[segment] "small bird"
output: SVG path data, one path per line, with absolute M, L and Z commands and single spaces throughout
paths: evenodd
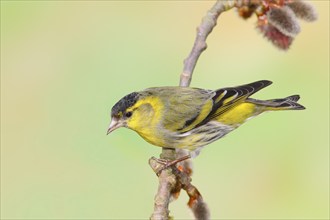
M 161 147 L 180 149 L 186 149 L 190 153 L 189 157 L 193 157 L 197 156 L 203 147 L 221 138 L 241 125 L 248 120 L 264 112 L 282 110 L 301 110 L 306 108 L 296 102 L 300 99 L 299 95 L 294 95 L 281 99 L 259 100 L 250 98 L 251 95 L 272 83 L 272 81 L 262 80 L 244 85 L 219 89 L 214 91 L 204 89 L 185 87 L 159 87 L 149 88 L 139 92 L 134 92 L 124 97 L 115 104 L 111 111 L 111 122 L 107 131 L 107 135 L 119 127 L 126 127 L 135 131 L 144 139 L 151 144 Z

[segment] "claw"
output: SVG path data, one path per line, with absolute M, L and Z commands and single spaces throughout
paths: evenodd
M 164 166 L 160 168 L 156 173 L 157 176 L 159 176 L 162 171 L 172 166 L 177 164 L 178 163 L 191 158 L 191 156 L 189 155 L 185 155 L 187 156 L 184 156 L 175 160 L 170 160 L 159 158 L 155 158 L 153 157 L 157 162 L 158 163 L 162 165 Z

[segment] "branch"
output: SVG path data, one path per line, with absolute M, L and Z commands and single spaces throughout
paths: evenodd
M 150 218 L 151 220 L 169 219 L 169 212 L 168 208 L 171 198 L 178 198 L 181 189 L 184 189 L 187 193 L 190 199 L 189 200 L 188 205 L 192 210 L 196 219 L 209 219 L 209 212 L 206 204 L 203 200 L 201 195 L 195 186 L 191 185 L 191 180 L 192 168 L 190 162 L 185 161 L 178 164 L 179 169 L 175 166 L 166 169 L 161 172 L 159 176 L 159 185 L 157 193 L 155 197 L 154 211 Z M 206 39 L 216 25 L 216 22 L 220 14 L 234 7 L 235 2 L 230 0 L 218 0 L 203 18 L 201 23 L 197 29 L 197 33 L 192 50 L 187 58 L 185 59 L 183 71 L 180 76 L 180 86 L 187 87 L 189 86 L 192 78 L 192 75 L 198 59 L 202 52 L 207 48 Z M 163 148 L 160 157 L 162 159 L 173 160 L 177 157 L 176 153 L 180 155 L 184 154 L 185 150 L 178 150 L 177 153 L 175 149 L 167 148 Z M 148 163 L 157 174 L 160 164 L 153 158 L 151 158 Z
M 197 29 L 197 34 L 195 40 L 194 45 L 188 57 L 184 61 L 184 67 L 180 77 L 180 86 L 187 87 L 189 86 L 191 81 L 193 72 L 199 57 L 203 51 L 207 48 L 206 40 L 208 36 L 216 25 L 217 24 L 217 20 L 220 14 L 234 7 L 236 2 L 228 0 L 222 0 L 218 0 L 215 4 L 207 13 L 205 17 L 204 16 L 200 25 Z
M 174 187 L 176 183 L 176 176 L 172 173 L 170 169 L 168 169 L 164 171 L 159 175 L 159 183 L 158 192 L 155 197 L 154 211 L 151 217 L 149 218 L 158 220 L 161 219 L 168 219 L 169 213 L 168 206 L 170 201 L 171 193 L 171 192 Z M 150 163 L 154 163 L 154 162 L 158 163 L 156 161 L 151 159 Z

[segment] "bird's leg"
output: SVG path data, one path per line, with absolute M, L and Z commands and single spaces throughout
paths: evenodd
M 158 177 L 161 172 L 162 171 L 167 168 L 171 166 L 176 165 L 178 163 L 191 158 L 191 156 L 189 155 L 185 155 L 187 156 L 184 156 L 180 158 L 173 160 L 162 159 L 154 158 L 158 163 L 163 165 L 163 167 L 156 172 L 157 176 L 158 174 Z

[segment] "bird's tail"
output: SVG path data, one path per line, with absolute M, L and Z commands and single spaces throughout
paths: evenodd
M 293 95 L 288 97 L 280 99 L 262 100 L 257 100 L 250 98 L 249 98 L 245 101 L 252 103 L 265 107 L 265 111 L 269 111 L 286 110 L 302 110 L 306 108 L 298 103 L 297 102 L 300 98 L 300 96 L 298 95 Z

